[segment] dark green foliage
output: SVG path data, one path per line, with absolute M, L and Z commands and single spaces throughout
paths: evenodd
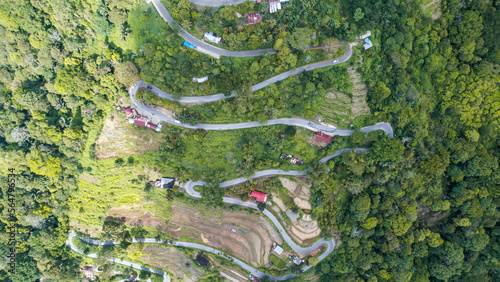
M 312 198 L 319 199 L 322 205 L 313 205 L 313 211 L 323 229 L 342 234 L 342 246 L 316 268 L 322 272 L 324 281 L 362 280 L 375 279 L 379 281 L 483 281 L 496 279 L 499 261 L 490 259 L 499 255 L 495 230 L 497 223 L 499 159 L 498 129 L 500 106 L 500 95 L 497 83 L 498 73 L 490 67 L 498 61 L 498 38 L 492 20 L 499 10 L 494 1 L 478 1 L 465 4 L 459 1 L 442 1 L 442 17 L 433 21 L 418 2 L 344 1 L 344 5 L 359 34 L 370 28 L 375 47 L 364 52 L 362 72 L 369 88 L 368 97 L 376 116 L 391 122 L 395 130 L 395 139 L 370 134 L 368 138 L 358 131 L 351 136 L 351 143 L 356 146 L 368 142 L 373 150 L 365 156 L 345 154 L 337 160 L 328 174 L 319 174 L 313 181 Z M 320 200 L 328 197 L 335 192 L 331 204 Z

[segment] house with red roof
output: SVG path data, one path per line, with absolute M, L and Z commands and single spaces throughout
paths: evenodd
M 260 202 L 265 203 L 267 199 L 268 196 L 269 195 L 258 191 L 253 190 L 250 196 L 255 198 L 257 202 Z
M 250 13 L 246 15 L 247 19 L 247 22 L 250 26 L 250 24 L 255 24 L 261 21 L 262 21 L 262 15 L 260 13 L 256 12 L 252 13 Z
M 315 133 L 314 133 L 313 137 L 319 140 L 324 141 L 328 143 L 332 142 L 331 141 L 331 136 L 328 135 L 322 132 L 317 132 Z
M 124 110 L 125 113 L 127 117 L 131 117 L 133 114 L 132 110 L 128 108 Z

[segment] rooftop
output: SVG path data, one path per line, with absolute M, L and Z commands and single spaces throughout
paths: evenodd
M 277 245 L 276 246 L 273 251 L 277 253 L 279 255 L 281 255 L 283 251 L 283 248 L 281 246 Z
M 206 258 L 198 254 L 196 258 L 196 262 L 202 266 L 208 269 L 210 266 L 209 260 Z
M 313 137 L 319 140 L 324 141 L 330 143 L 331 141 L 331 136 L 328 135 L 322 132 L 318 132 L 314 133 Z
M 263 193 L 258 191 L 253 190 L 251 193 L 251 197 L 255 197 L 257 202 L 261 202 L 264 203 L 267 199 L 268 194 Z

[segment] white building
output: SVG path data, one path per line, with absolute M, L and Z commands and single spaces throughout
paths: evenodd
M 283 251 L 283 248 L 281 246 L 277 245 L 276 245 L 273 250 L 273 251 L 279 255 L 281 255 Z
M 220 36 L 216 36 L 211 32 L 208 32 L 204 33 L 204 39 L 211 42 L 218 44 L 221 42 L 222 38 Z
M 278 11 L 279 10 L 281 10 L 281 4 L 280 0 L 269 0 L 269 7 L 270 13 L 274 13 Z
M 360 39 L 363 40 L 369 37 L 370 35 L 371 37 L 371 32 L 369 29 L 366 33 L 360 36 L 356 37 L 356 39 Z
M 193 77 L 192 80 L 193 78 L 193 82 L 196 82 L 201 83 L 207 80 L 208 78 L 208 76 L 200 78 Z
M 368 38 L 365 39 L 365 44 L 363 46 L 365 50 L 369 49 L 369 48 L 373 47 L 373 45 L 370 39 Z

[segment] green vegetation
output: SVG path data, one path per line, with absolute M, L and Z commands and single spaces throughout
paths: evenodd
M 102 247 L 97 251 L 104 257 L 137 257 L 140 245 L 128 248 L 132 236 L 161 236 L 154 228 L 135 229 L 106 219 L 112 208 L 136 204 L 139 211 L 152 211 L 162 222 L 170 218 L 170 200 L 184 194 L 145 189 L 144 184 L 156 177 L 155 173 L 169 171 L 182 180 L 201 179 L 214 183 L 252 174 L 258 170 L 277 168 L 286 170 L 311 168 L 313 217 L 324 231 L 341 234 L 342 244 L 330 257 L 314 266 L 317 275 L 324 281 L 362 280 L 419 281 L 443 280 L 500 281 L 498 210 L 500 193 L 499 136 L 500 102 L 498 68 L 500 57 L 499 11 L 497 1 L 440 1 L 441 18 L 433 20 L 422 5 L 429 1 L 345 1 L 293 0 L 271 17 L 264 2 L 196 10 L 186 0 L 166 2 L 174 17 L 185 27 L 190 24 L 194 33 L 211 30 L 221 34 L 230 49 L 274 47 L 280 54 L 248 58 L 212 58 L 182 46 L 182 40 L 157 13 L 152 5 L 139 0 L 65 1 L 4 0 L 0 4 L 0 160 L 1 217 L 0 254 L 5 258 L 11 253 L 10 230 L 15 227 L 17 257 L 15 274 L 5 262 L 0 265 L 0 281 L 77 281 L 82 275 L 78 267 L 92 262 L 65 247 L 69 228 L 98 235 L 104 238 L 120 238 L 125 243 L 119 247 Z M 358 67 L 365 82 L 372 115 L 359 117 L 352 122 L 355 128 L 381 121 L 391 122 L 396 132 L 393 140 L 378 132 L 356 133 L 349 138 L 335 137 L 327 148 L 311 147 L 307 142 L 313 132 L 278 126 L 219 132 L 194 131 L 164 126 L 165 137 L 159 150 L 97 161 L 96 143 L 105 125 L 105 118 L 128 99 L 125 88 L 139 78 L 177 96 L 237 92 L 237 97 L 216 103 L 186 107 L 161 101 L 186 122 L 210 121 L 217 122 L 257 120 L 298 115 L 313 119 L 318 112 L 336 112 L 327 118 L 342 125 L 346 108 L 323 97 L 328 92 L 354 93 L 345 68 L 334 67 L 308 72 L 250 94 L 249 86 L 290 69 L 343 53 L 335 38 L 352 42 L 367 30 L 371 30 L 374 47 L 365 51 L 358 45 L 353 51 L 363 58 Z M 369 154 L 348 153 L 319 166 L 318 159 L 350 145 L 373 148 Z M 240 27 L 233 11 L 244 12 L 261 11 L 265 18 L 259 25 Z M 301 168 L 278 158 L 283 151 L 305 160 Z M 329 45 L 321 51 L 301 51 L 308 43 Z M 209 75 L 209 82 L 194 84 L 191 77 Z M 230 190 L 233 195 L 244 195 L 250 185 Z M 112 264 L 102 259 L 95 261 L 112 274 Z M 205 195 L 214 192 L 216 186 L 200 189 Z M 217 205 L 219 195 L 215 195 L 207 204 Z M 158 102 L 143 92 L 142 100 Z M 157 134 L 145 129 L 142 134 Z M 8 218 L 13 205 L 16 212 Z
M 269 257 L 269 261 L 273 263 L 275 268 L 279 270 L 284 270 L 286 267 L 286 263 L 282 260 L 276 256 L 271 254 Z
M 332 170 L 313 173 L 312 203 L 322 229 L 342 234 L 342 246 L 315 268 L 323 273 L 323 279 L 333 281 L 356 279 L 403 281 L 466 280 L 498 280 L 498 222 L 499 172 L 498 114 L 500 109 L 497 65 L 499 61 L 498 28 L 498 7 L 491 1 L 463 3 L 458 1 L 442 1 L 442 15 L 436 22 L 423 12 L 420 3 L 367 1 L 344 1 L 348 16 L 355 22 L 359 34 L 370 28 L 375 46 L 366 52 L 361 71 L 367 81 L 369 103 L 376 117 L 390 121 L 395 128 L 395 135 L 403 140 L 380 140 L 371 144 L 373 154 L 345 154 L 329 164 Z M 359 134 L 351 139 L 360 145 L 364 142 Z

